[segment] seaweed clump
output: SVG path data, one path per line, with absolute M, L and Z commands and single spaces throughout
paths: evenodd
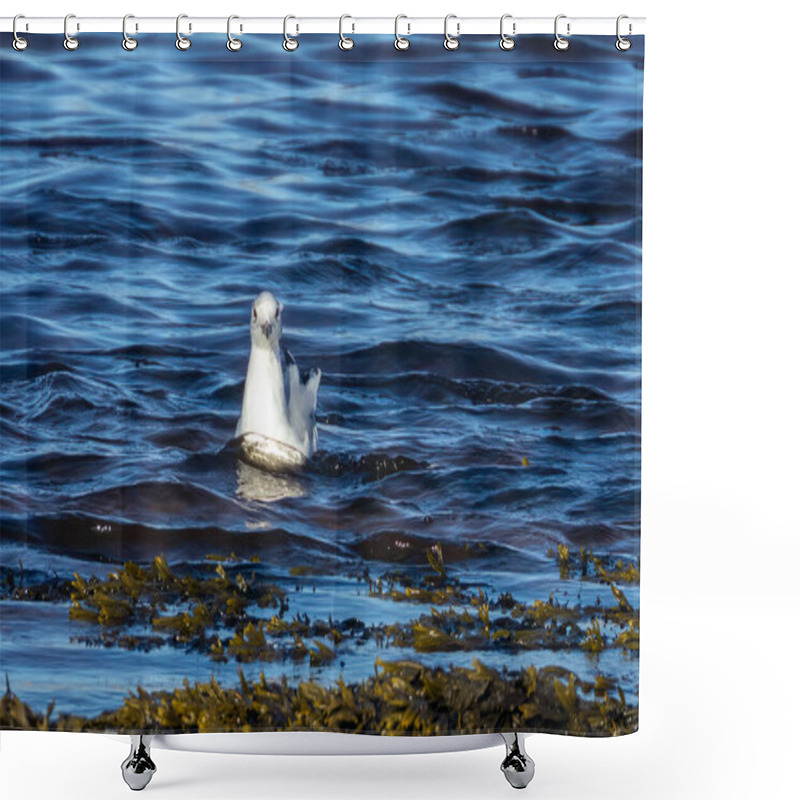
M 287 593 L 278 586 L 261 581 L 253 569 L 248 577 L 239 571 L 232 577 L 223 565 L 224 557 L 212 556 L 207 560 L 218 562 L 215 567 L 204 568 L 199 575 L 190 573 L 180 574 L 171 568 L 164 556 L 160 554 L 146 567 L 128 561 L 119 569 L 108 573 L 105 579 L 96 577 L 84 578 L 76 573 L 71 585 L 69 618 L 73 620 L 93 623 L 101 627 L 100 644 L 133 647 L 140 646 L 147 647 L 168 642 L 214 653 L 216 643 L 211 635 L 216 629 L 231 628 L 241 636 L 253 620 L 248 608 L 272 608 L 282 617 L 288 609 Z M 156 636 L 138 636 L 122 633 L 138 626 L 151 627 Z M 87 643 L 96 643 L 88 637 Z
M 170 616 L 159 616 L 167 607 L 183 603 L 194 604 L 191 610 L 193 616 L 209 620 L 199 627 L 204 627 L 212 620 L 230 621 L 240 615 L 248 605 L 255 604 L 261 607 L 283 608 L 287 605 L 284 591 L 278 586 L 257 583 L 255 570 L 249 580 L 240 572 L 232 579 L 220 561 L 212 572 L 198 577 L 191 574 L 178 574 L 172 570 L 164 556 L 155 557 L 149 566 L 143 567 L 133 562 L 126 562 L 121 569 L 109 573 L 105 580 L 95 577 L 84 579 L 76 573 L 72 582 L 70 618 L 98 623 L 104 626 L 118 626 L 135 622 L 155 622 L 155 626 L 164 629 L 189 629 L 193 627 L 185 612 Z
M 508 592 L 492 598 L 480 588 L 468 587 L 446 571 L 441 546 L 437 544 L 428 549 L 427 556 L 433 573 L 418 575 L 394 571 L 375 578 L 364 572 L 370 596 L 398 602 L 424 603 L 430 605 L 430 613 L 421 615 L 409 623 L 378 627 L 375 631 L 376 639 L 394 646 L 411 647 L 418 652 L 477 651 L 492 649 L 514 651 L 544 648 L 556 650 L 581 648 L 590 654 L 597 654 L 610 647 L 621 647 L 626 653 L 638 650 L 639 613 L 612 579 L 620 576 L 631 581 L 639 575 L 633 563 L 624 566 L 620 560 L 614 566 L 583 548 L 576 557 L 566 545 L 559 545 L 556 556 L 562 577 L 579 565 L 584 579 L 608 585 L 617 606 L 602 606 L 598 598 L 597 604 L 584 606 L 558 603 L 552 592 L 547 600 L 536 600 L 529 604 L 517 600 Z M 617 637 L 606 636 L 608 627 L 621 629 Z
M 613 694 L 614 682 L 607 678 L 585 683 L 563 668 L 547 667 L 538 670 L 532 666 L 515 672 L 497 671 L 475 660 L 471 667 L 431 668 L 409 660 L 390 662 L 376 661 L 375 675 L 360 683 L 346 684 L 341 679 L 329 689 L 310 680 L 291 687 L 285 677 L 279 682 L 268 682 L 263 675 L 252 683 L 239 671 L 239 686 L 224 689 L 213 676 L 209 682 L 188 684 L 169 692 L 139 689 L 127 697 L 120 708 L 89 719 L 62 714 L 52 721 L 52 707 L 43 715 L 38 715 L 8 690 L 0 703 L 0 727 L 62 730 L 169 733 L 289 730 L 317 731 L 321 730 L 390 735 L 438 735 L 455 733 L 483 733 L 512 730 L 565 732 L 587 736 L 616 735 L 634 732 L 638 727 L 638 708 L 629 706 L 621 689 Z
M 70 600 L 69 618 L 97 626 L 97 633 L 74 637 L 85 644 L 145 650 L 166 645 L 203 652 L 215 663 L 233 659 L 241 663 L 308 660 L 309 667 L 323 667 L 335 661 L 338 645 L 373 640 L 380 646 L 409 648 L 419 653 L 470 651 L 578 650 L 593 656 L 613 646 L 630 655 L 639 651 L 639 614 L 612 577 L 632 578 L 634 566 L 600 560 L 583 548 L 577 556 L 562 544 L 557 557 L 560 569 L 585 569 L 584 579 L 607 585 L 617 605 L 570 605 L 556 601 L 553 592 L 547 600 L 519 601 L 508 592 L 492 597 L 481 587 L 466 586 L 446 567 L 441 544 L 434 545 L 426 551 L 430 571 L 392 571 L 374 579 L 367 570 L 356 577 L 366 582 L 371 597 L 394 602 L 427 605 L 429 610 L 408 622 L 365 624 L 356 619 L 313 619 L 301 612 L 288 617 L 289 601 L 285 590 L 261 580 L 256 569 L 235 571 L 229 565 L 243 562 L 235 556 L 207 556 L 205 565 L 176 572 L 161 555 L 144 566 L 129 561 L 103 578 L 74 576 L 72 582 L 51 580 L 41 585 L 28 583 L 23 594 L 12 578 L 16 597 L 34 600 L 58 596 Z M 263 615 L 264 608 L 274 610 L 270 618 Z
M 576 554 L 563 544 L 554 555 L 562 578 L 580 572 L 581 580 L 606 586 L 615 603 L 569 604 L 551 597 L 526 603 L 506 592 L 498 595 L 463 583 L 446 564 L 441 544 L 427 550 L 428 572 L 395 570 L 373 579 L 367 571 L 357 577 L 366 581 L 371 598 L 429 607 L 411 621 L 367 625 L 356 618 L 319 620 L 297 611 L 290 618 L 287 592 L 260 577 L 257 568 L 235 557 L 209 556 L 203 566 L 174 570 L 161 555 L 143 566 L 129 561 L 103 578 L 74 576 L 72 582 L 54 578 L 38 584 L 9 572 L 3 580 L 8 596 L 18 599 L 70 602 L 69 618 L 93 625 L 99 635 L 81 639 L 87 643 L 131 648 L 170 645 L 204 652 L 211 661 L 265 662 L 307 660 L 310 668 L 323 668 L 336 660 L 338 646 L 374 639 L 379 646 L 408 648 L 422 654 L 459 651 L 583 650 L 590 658 L 613 646 L 636 658 L 639 646 L 639 613 L 619 585 L 638 583 L 638 564 L 596 557 L 583 547 Z M 615 680 L 600 674 L 592 684 L 557 666 L 495 671 L 476 659 L 471 668 L 428 666 L 409 660 L 377 660 L 374 676 L 360 683 L 323 686 L 311 680 L 290 687 L 288 678 L 248 681 L 239 670 L 239 686 L 222 688 L 215 679 L 153 693 L 140 687 L 117 708 L 91 719 L 62 714 L 54 718 L 52 703 L 43 714 L 35 712 L 8 689 L 0 701 L 0 727 L 17 729 L 179 732 L 270 730 L 335 730 L 392 735 L 513 730 L 567 732 L 586 736 L 628 733 L 638 728 L 638 708 L 629 705 Z M 289 572 L 294 575 L 317 574 L 305 566 Z
M 559 543 L 556 550 L 549 549 L 547 553 L 548 557 L 554 558 L 559 568 L 561 580 L 571 578 L 575 573 L 579 573 L 582 580 L 597 580 L 602 583 L 640 584 L 640 565 L 638 560 L 625 562 L 621 559 L 614 560 L 609 556 L 598 556 L 589 548 L 579 547 L 577 552 L 573 550 L 567 545 Z

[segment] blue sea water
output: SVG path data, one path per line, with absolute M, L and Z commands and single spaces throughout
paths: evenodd
M 329 37 L 304 37 L 296 54 L 284 53 L 275 37 L 247 37 L 239 54 L 209 36 L 181 54 L 168 36 L 148 36 L 132 54 L 121 50 L 117 36 L 88 35 L 74 54 L 62 50 L 59 37 L 32 37 L 30 50 L 18 54 L 0 39 L 0 525 L 0 564 L 34 579 L 54 574 L 105 574 L 110 564 L 165 554 L 171 563 L 199 564 L 209 552 L 259 556 L 265 576 L 300 590 L 309 616 L 391 621 L 420 612 L 366 596 L 352 574 L 427 565 L 427 547 L 442 541 L 447 564 L 462 580 L 530 602 L 555 590 L 570 601 L 580 596 L 580 585 L 560 577 L 546 551 L 560 542 L 634 560 L 639 551 L 642 50 L 618 53 L 611 38 L 588 38 L 557 54 L 549 37 L 528 39 L 504 53 L 494 37 L 470 37 L 457 52 L 445 52 L 437 37 L 414 37 L 410 51 L 397 53 L 385 37 L 358 37 L 354 51 L 343 53 Z M 117 704 L 133 685 L 170 689 L 186 678 L 206 680 L 212 668 L 202 654 L 88 648 L 61 605 L 0 602 L 0 663 L 20 696 L 38 708 L 57 697 L 58 710 L 90 714 Z M 249 348 L 249 304 L 265 288 L 284 303 L 284 341 L 303 368 L 322 368 L 318 413 L 320 451 L 302 477 L 270 476 L 241 464 L 230 447 L 240 408 Z M 639 665 L 613 650 L 591 660 L 580 650 L 536 653 L 537 664 L 562 664 L 584 675 L 606 671 L 635 692 Z M 380 651 L 376 645 L 312 673 L 322 681 L 368 676 Z M 245 670 L 308 677 L 309 665 L 258 665 Z M 432 663 L 470 664 L 472 653 L 419 656 Z M 511 667 L 531 662 L 525 654 L 493 658 Z M 236 663 L 212 667 L 222 679 L 236 675 Z M 313 567 L 312 578 L 288 574 L 296 566 Z

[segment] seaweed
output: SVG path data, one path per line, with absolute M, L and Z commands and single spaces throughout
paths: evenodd
M 441 543 L 437 543 L 437 544 L 427 549 L 427 558 L 430 565 L 437 575 L 443 580 L 447 578 L 444 562 Z
M 26 704 L 21 701 L 11 690 L 8 676 L 6 673 L 6 692 L 0 700 L 0 728 L 5 729 L 37 730 L 46 731 L 50 729 L 50 718 L 55 707 L 55 702 L 51 701 L 44 714 L 37 714 Z
M 119 627 L 135 623 L 150 624 L 157 630 L 174 630 L 179 642 L 204 633 L 206 627 L 217 624 L 228 624 L 242 618 L 246 607 L 252 603 L 260 607 L 280 608 L 282 614 L 288 607 L 285 591 L 277 586 L 258 581 L 253 571 L 250 581 L 240 572 L 231 579 L 220 560 L 212 575 L 176 574 L 163 556 L 159 555 L 147 568 L 128 561 L 119 570 L 110 572 L 105 580 L 96 577 L 84 578 L 76 573 L 72 582 L 70 619 L 96 623 L 104 627 Z M 176 614 L 162 615 L 167 606 L 181 604 L 190 606 Z
M 309 662 L 311 667 L 317 667 L 326 665 L 332 662 L 335 657 L 335 651 L 316 638 L 314 641 L 315 648 L 309 650 Z
M 482 733 L 510 730 L 567 732 L 582 735 L 616 735 L 633 732 L 638 728 L 638 708 L 629 706 L 621 689 L 615 698 L 609 693 L 614 683 L 608 682 L 598 690 L 598 684 L 579 680 L 575 674 L 556 667 L 528 668 L 513 672 L 495 670 L 474 659 L 472 667 L 431 668 L 410 660 L 376 661 L 374 675 L 359 683 L 347 684 L 341 679 L 329 689 L 311 680 L 291 687 L 285 676 L 279 681 L 268 682 L 263 675 L 250 682 L 240 670 L 238 686 L 223 688 L 212 675 L 208 682 L 191 684 L 187 681 L 174 690 L 150 692 L 138 686 L 118 708 L 90 719 L 60 713 L 54 721 L 52 705 L 43 715 L 33 711 L 8 689 L 0 704 L 0 727 L 52 730 L 170 733 L 284 730 L 329 730 L 396 735 L 441 735 L 455 732 Z
M 569 547 L 563 544 L 559 543 L 557 547 L 557 559 L 559 567 L 560 576 L 562 580 L 569 577 L 570 567 L 570 554 Z
M 630 620 L 627 625 L 618 635 L 614 643 L 617 646 L 622 647 L 624 651 L 630 652 L 634 651 L 638 652 L 639 648 L 639 630 L 638 615 Z
M 410 574 L 396 571 L 374 579 L 366 577 L 370 597 L 387 599 L 396 602 L 409 602 L 430 605 L 460 605 L 470 603 L 473 595 L 457 578 L 450 578 L 445 581 L 445 576 L 441 574 L 423 576 L 420 581 Z M 443 561 L 441 567 L 444 571 Z
M 225 567 L 245 562 L 235 555 L 205 557 L 213 566 L 199 570 L 174 570 L 162 555 L 144 567 L 129 561 L 103 579 L 76 575 L 70 585 L 70 619 L 98 625 L 97 635 L 74 637 L 87 645 L 147 650 L 167 644 L 203 652 L 213 661 L 308 661 L 310 666 L 323 666 L 334 661 L 337 646 L 373 639 L 379 646 L 411 648 L 420 653 L 499 650 L 505 651 L 582 649 L 592 655 L 614 645 L 629 654 L 638 651 L 638 614 L 622 590 L 609 579 L 612 574 L 588 550 L 582 548 L 575 563 L 592 574 L 597 582 L 609 584 L 616 606 L 559 604 L 552 592 L 547 600 L 517 601 L 509 591 L 492 598 L 483 588 L 466 585 L 446 569 L 441 545 L 437 543 L 426 551 L 432 572 L 394 571 L 373 579 L 365 570 L 363 575 L 371 596 L 394 602 L 428 603 L 429 611 L 408 622 L 382 623 L 368 626 L 359 620 L 314 620 L 299 612 L 288 618 L 289 599 L 283 590 L 262 580 L 254 569 L 247 578 L 241 571 L 232 576 Z M 609 645 L 600 624 L 620 628 L 616 637 Z M 560 547 L 561 562 L 568 566 L 574 557 L 567 546 Z M 30 586 L 30 598 L 47 596 L 45 587 Z M 131 632 L 133 625 L 149 627 L 152 633 Z M 266 619 L 257 610 L 266 607 L 276 612 Z M 312 574 L 306 567 L 289 570 L 298 574 Z
M 248 623 L 240 633 L 236 633 L 229 641 L 226 650 L 227 654 L 240 662 L 265 661 L 271 661 L 280 658 L 280 652 L 272 643 L 268 642 L 264 630 L 264 622 L 262 621 L 256 625 L 252 621 Z
M 554 559 L 558 566 L 561 579 L 566 580 L 578 572 L 582 580 L 596 581 L 601 583 L 630 584 L 638 584 L 640 580 L 640 567 L 639 560 L 623 562 L 622 558 L 614 561 L 611 556 L 598 556 L 590 549 L 581 546 L 577 552 L 572 551 L 567 544 L 559 543 L 556 550 L 548 549 L 547 556 Z
M 613 646 L 636 659 L 639 648 L 639 613 L 618 584 L 638 581 L 638 565 L 602 559 L 583 547 L 575 554 L 564 544 L 555 555 L 561 577 L 580 572 L 580 580 L 608 586 L 615 605 L 559 602 L 552 591 L 546 600 L 521 601 L 507 591 L 497 594 L 462 582 L 446 565 L 439 542 L 426 550 L 429 571 L 415 566 L 372 577 L 367 569 L 355 577 L 366 582 L 370 596 L 384 601 L 427 605 L 427 610 L 410 620 L 367 625 L 359 618 L 316 620 L 299 610 L 289 617 L 289 593 L 265 580 L 255 559 L 208 555 L 202 565 L 172 567 L 162 555 L 145 564 L 126 562 L 103 578 L 75 575 L 71 582 L 53 576 L 38 582 L 8 569 L 2 582 L 6 596 L 17 600 L 70 602 L 69 619 L 95 630 L 72 640 L 91 646 L 146 650 L 166 645 L 205 653 L 210 662 L 307 662 L 309 669 L 329 667 L 342 649 L 371 640 L 383 649 L 406 648 L 421 653 L 583 650 L 590 658 Z M 53 706 L 44 714 L 34 712 L 8 689 L 0 705 L 0 727 L 75 730 L 359 730 L 387 734 L 518 729 L 563 730 L 590 735 L 635 730 L 638 714 L 612 679 L 601 675 L 587 683 L 558 667 L 526 667 L 515 673 L 494 671 L 475 659 L 472 669 L 421 666 L 415 662 L 378 660 L 374 678 L 360 684 L 339 683 L 329 689 L 310 681 L 291 688 L 285 675 L 279 683 L 247 682 L 240 671 L 240 687 L 224 689 L 214 679 L 168 692 L 149 692 L 140 686 L 119 709 L 89 720 L 62 714 L 52 722 Z M 288 570 L 294 577 L 319 575 L 322 570 L 302 565 Z
M 585 633 L 585 638 L 581 645 L 584 650 L 593 653 L 598 653 L 605 649 L 606 645 L 605 639 L 601 631 L 600 622 L 597 618 L 594 618 Z

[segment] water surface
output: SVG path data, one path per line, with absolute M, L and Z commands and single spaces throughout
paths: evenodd
M 210 552 L 260 556 L 260 573 L 300 593 L 291 601 L 312 616 L 389 622 L 420 611 L 367 596 L 353 576 L 364 570 L 426 569 L 428 548 L 437 542 L 455 544 L 447 567 L 463 581 L 530 602 L 555 592 L 574 602 L 582 586 L 561 576 L 547 551 L 560 543 L 635 560 L 639 552 L 641 128 L 642 52 L 617 53 L 610 38 L 586 38 L 561 55 L 544 36 L 504 54 L 493 37 L 471 37 L 453 54 L 435 37 L 414 37 L 410 51 L 398 54 L 385 37 L 358 37 L 355 50 L 343 54 L 328 37 L 304 37 L 298 53 L 286 54 L 274 37 L 246 37 L 243 51 L 232 54 L 209 36 L 180 54 L 169 36 L 148 36 L 134 53 L 123 52 L 116 36 L 87 35 L 77 53 L 64 52 L 58 37 L 33 37 L 25 54 L 0 41 L 0 264 L 1 565 L 29 577 L 105 574 L 113 564 L 165 554 L 171 564 L 200 564 Z M 79 641 L 87 626 L 66 620 L 68 605 L 2 603 L 2 666 L 20 696 L 38 708 L 57 697 L 59 710 L 91 714 L 118 703 L 132 685 L 171 689 L 183 679 L 236 676 L 237 663 L 211 665 L 202 654 L 91 648 Z M 243 466 L 227 445 L 235 432 L 248 356 L 250 302 L 266 288 L 284 303 L 284 341 L 302 367 L 323 370 L 318 412 L 320 450 L 305 475 L 277 478 Z M 290 664 L 248 665 L 247 670 L 331 681 L 368 676 L 380 651 L 377 645 L 355 649 L 327 668 Z M 536 653 L 535 663 L 565 665 L 586 676 L 605 671 L 635 691 L 639 665 L 613 649 L 592 660 L 581 650 Z M 531 662 L 531 655 L 480 654 L 483 660 L 512 668 Z M 409 654 L 432 663 L 470 664 L 472 654 Z M 312 576 L 289 575 L 298 566 L 313 568 Z M 610 600 L 607 586 L 586 589 Z

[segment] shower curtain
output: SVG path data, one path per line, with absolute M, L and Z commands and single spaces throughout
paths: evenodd
M 401 51 L 386 36 L 357 36 L 347 52 L 330 36 L 307 36 L 293 53 L 272 36 L 246 36 L 238 53 L 210 34 L 181 52 L 170 35 L 151 35 L 127 53 L 116 34 L 87 34 L 71 53 L 57 36 L 36 36 L 22 53 L 0 38 L 0 401 L 2 444 L 0 668 L 7 681 L 0 711 L 2 728 L 124 732 L 331 731 L 402 735 L 535 731 L 595 736 L 631 733 L 638 727 L 642 76 L 643 43 L 620 53 L 613 37 L 578 37 L 562 52 L 548 36 L 519 37 L 513 51 L 499 49 L 497 36 L 471 36 L 450 52 L 436 36 L 417 36 Z

